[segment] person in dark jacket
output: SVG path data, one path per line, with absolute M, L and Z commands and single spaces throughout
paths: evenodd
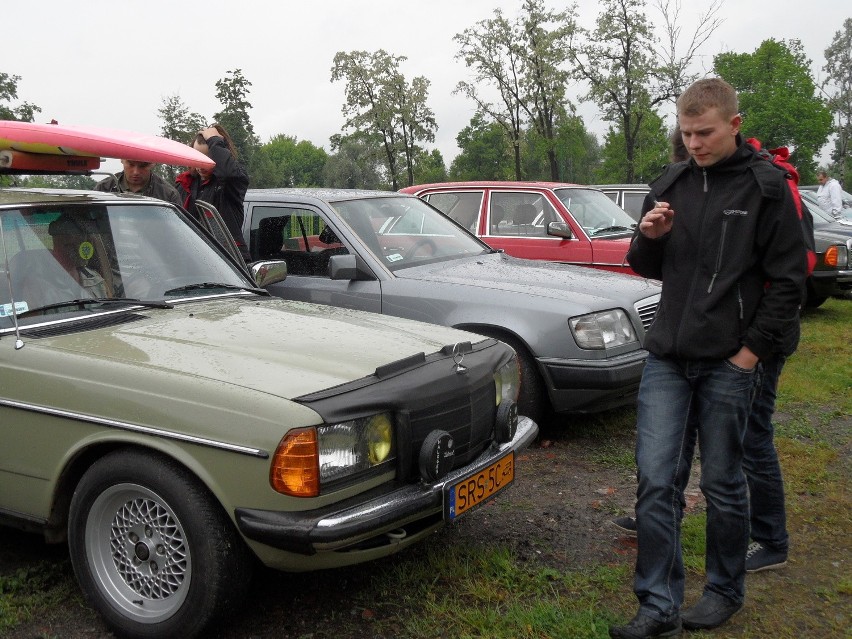
M 198 133 L 191 146 L 214 160 L 216 164 L 212 170 L 194 168 L 180 174 L 176 178 L 177 189 L 183 200 L 182 204 L 189 212 L 195 214 L 195 201 L 200 200 L 211 204 L 217 209 L 245 260 L 250 261 L 248 249 L 243 238 L 244 198 L 249 185 L 249 177 L 238 161 L 236 150 L 230 137 L 224 127 L 218 124 L 214 124 Z
M 783 173 L 758 156 L 739 134 L 741 121 L 735 89 L 718 77 L 696 81 L 677 101 L 678 122 L 691 159 L 669 165 L 652 186 L 626 260 L 638 274 L 663 281 L 660 305 L 644 342 L 649 353 L 638 394 L 636 459 L 638 468 L 637 513 L 638 552 L 633 584 L 640 610 L 626 625 L 609 627 L 610 637 L 636 639 L 679 635 L 681 628 L 708 629 L 721 625 L 742 607 L 745 594 L 745 561 L 749 535 L 748 491 L 742 466 L 743 438 L 758 378 L 758 363 L 775 352 L 796 324 L 804 289 L 807 265 L 805 245 L 793 199 Z M 705 582 L 703 595 L 695 605 L 682 611 L 685 577 L 680 544 L 683 448 L 691 419 L 696 424 L 701 455 L 701 488 L 707 503 Z
M 166 201 L 181 206 L 183 201 L 175 188 L 160 176 L 152 172 L 153 163 L 125 159 L 121 160 L 124 170 L 99 182 L 95 186 L 95 190 L 106 192 L 130 192 Z

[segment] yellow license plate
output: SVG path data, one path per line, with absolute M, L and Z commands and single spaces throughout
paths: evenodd
M 464 513 L 488 500 L 504 488 L 511 484 L 514 478 L 514 452 L 510 453 L 481 471 L 460 480 L 448 487 L 445 503 L 445 520 L 451 521 Z

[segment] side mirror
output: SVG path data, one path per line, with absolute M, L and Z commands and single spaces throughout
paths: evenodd
M 328 273 L 331 280 L 355 280 L 358 276 L 357 260 L 355 255 L 349 254 L 344 255 L 334 255 L 329 258 L 328 269 Z
M 270 285 L 283 281 L 287 275 L 287 265 L 285 261 L 281 260 L 273 261 L 261 261 L 252 263 L 250 266 L 251 273 L 256 284 L 260 288 L 264 288 Z
M 547 226 L 547 234 L 553 236 L 569 239 L 573 238 L 573 233 L 569 224 L 565 222 L 557 222 L 549 222 Z

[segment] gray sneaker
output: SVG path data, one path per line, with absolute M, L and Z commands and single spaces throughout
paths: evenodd
M 787 561 L 787 553 L 773 550 L 765 546 L 758 542 L 752 542 L 749 546 L 747 551 L 745 564 L 747 573 L 752 573 L 767 570 L 777 569 L 786 565 Z

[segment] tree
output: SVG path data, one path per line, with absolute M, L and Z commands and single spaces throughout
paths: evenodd
M 162 106 L 157 110 L 162 123 L 160 134 L 164 137 L 186 144 L 191 144 L 196 134 L 206 126 L 205 119 L 198 113 L 190 112 L 188 107 L 183 103 L 178 93 L 162 98 Z M 156 170 L 161 176 L 173 183 L 180 167 L 168 165 L 159 165 Z
M 589 91 L 583 98 L 593 100 L 602 110 L 604 119 L 614 124 L 613 130 L 623 134 L 625 182 L 633 182 L 636 178 L 636 148 L 644 119 L 666 101 L 675 99 L 692 78 L 686 72 L 700 45 L 705 41 L 720 22 L 714 17 L 719 5 L 713 3 L 707 13 L 699 15 L 699 24 L 684 55 L 677 55 L 680 28 L 676 25 L 680 6 L 676 2 L 673 9 L 667 0 L 662 0 L 655 5 L 663 14 L 669 41 L 667 50 L 661 47 L 648 17 L 644 0 L 601 0 L 602 9 L 593 32 L 578 28 L 576 36 L 568 48 L 576 79 L 588 82 Z
M 344 80 L 346 100 L 341 111 L 347 119 L 344 128 L 377 136 L 381 141 L 393 190 L 399 188 L 400 174 L 400 164 L 404 165 L 409 185 L 413 183 L 414 157 L 418 150 L 418 143 L 422 141 L 430 142 L 434 140 L 434 132 L 437 128 L 433 113 L 427 104 L 429 82 L 424 76 L 415 77 L 409 84 L 399 69 L 400 63 L 408 59 L 403 56 L 393 56 L 382 50 L 371 53 L 366 51 L 339 52 L 335 55 L 331 75 L 332 81 Z
M 22 77 L 0 72 L 0 120 L 14 120 L 30 122 L 34 120 L 35 113 L 41 112 L 41 108 L 29 102 L 24 102 L 16 106 L 12 106 L 11 102 L 18 99 L 17 88 L 18 83 Z
M 97 181 L 90 176 L 77 174 L 70 174 L 68 175 L 34 175 L 28 176 L 18 181 L 16 185 L 26 188 L 55 188 L 85 190 L 93 190 Z
M 423 149 L 414 156 L 413 184 L 418 184 L 442 182 L 446 182 L 448 179 L 447 169 L 441 152 L 437 149 L 428 152 Z
M 453 37 L 460 47 L 455 57 L 463 59 L 466 65 L 474 71 L 473 82 L 459 82 L 454 92 L 467 96 L 477 104 L 477 112 L 498 123 L 502 128 L 510 143 L 514 159 L 515 179 L 522 179 L 520 150 L 523 125 L 521 98 L 521 71 L 522 65 L 520 47 L 515 44 L 522 39 L 516 28 L 503 15 L 498 7 L 494 12 L 495 18 L 483 20 Z M 482 86 L 497 89 L 498 103 L 492 103 L 484 94 Z
M 660 174 L 661 170 L 669 161 L 669 146 L 667 133 L 662 117 L 650 110 L 643 119 L 636 140 L 634 154 L 634 181 L 646 184 Z M 619 183 L 627 171 L 623 132 L 611 126 L 606 135 L 602 153 L 603 161 L 597 173 L 596 183 Z
M 789 146 L 792 152 L 791 161 L 799 171 L 801 183 L 806 184 L 815 181 L 816 164 L 814 158 L 826 142 L 832 127 L 830 110 L 816 94 L 816 85 L 810 70 L 810 61 L 805 57 L 800 40 L 792 40 L 788 42 L 771 39 L 764 41 L 753 54 L 724 53 L 714 56 L 714 68 L 717 74 L 731 84 L 738 91 L 740 111 L 743 115 L 742 132 L 744 137 L 757 137 L 766 148 Z
M 510 144 L 503 127 L 497 121 L 486 121 L 482 113 L 476 113 L 468 125 L 459 132 L 456 139 L 460 152 L 451 163 L 450 178 L 455 181 L 480 180 L 507 180 L 513 176 L 513 148 Z
M 835 166 L 833 171 L 842 181 L 847 189 L 852 182 L 852 148 L 849 143 L 852 139 L 852 18 L 846 18 L 842 29 L 836 32 L 831 44 L 825 51 L 826 64 L 823 68 L 827 76 L 824 86 L 830 91 L 827 105 L 837 118 L 834 131 L 836 135 L 835 148 L 831 155 Z
M 558 181 L 560 173 L 557 160 L 556 143 L 556 119 L 574 108 L 566 98 L 566 88 L 570 75 L 563 69 L 568 56 L 568 44 L 576 28 L 574 10 L 559 12 L 545 10 L 543 0 L 524 0 L 519 30 L 524 36 L 519 49 L 522 70 L 521 83 L 522 94 L 520 102 L 532 127 L 543 144 L 543 150 L 548 160 L 550 180 Z M 549 31 L 548 25 L 554 25 Z
M 384 152 L 381 138 L 374 134 L 358 132 L 349 136 L 335 135 L 331 137 L 332 154 L 328 156 L 323 171 L 323 183 L 326 187 L 337 188 L 351 188 L 389 190 L 389 181 L 385 175 L 387 168 L 383 163 Z
M 555 136 L 552 142 L 541 139 L 534 130 L 526 132 L 525 141 L 530 150 L 524 154 L 524 172 L 528 179 L 551 180 L 584 184 L 595 183 L 601 159 L 601 150 L 595 135 L 588 131 L 581 117 L 571 114 L 563 114 L 555 122 Z M 546 153 L 539 150 L 541 145 L 552 146 L 555 151 L 557 167 L 557 176 L 553 177 Z
M 222 105 L 222 110 L 214 114 L 215 121 L 223 126 L 230 136 L 233 142 L 242 163 L 246 166 L 250 164 L 252 153 L 259 145 L 259 141 L 256 135 L 248 111 L 253 107 L 248 101 L 249 88 L 253 85 L 243 75 L 240 68 L 226 72 L 226 77 L 219 80 L 215 83 L 216 91 L 216 97 Z
M 296 187 L 315 187 L 323 185 L 323 171 L 327 158 L 326 152 L 308 141 L 299 141 L 294 137 L 279 134 L 266 143 L 257 148 L 253 154 L 251 167 L 252 185 L 257 188 Z

